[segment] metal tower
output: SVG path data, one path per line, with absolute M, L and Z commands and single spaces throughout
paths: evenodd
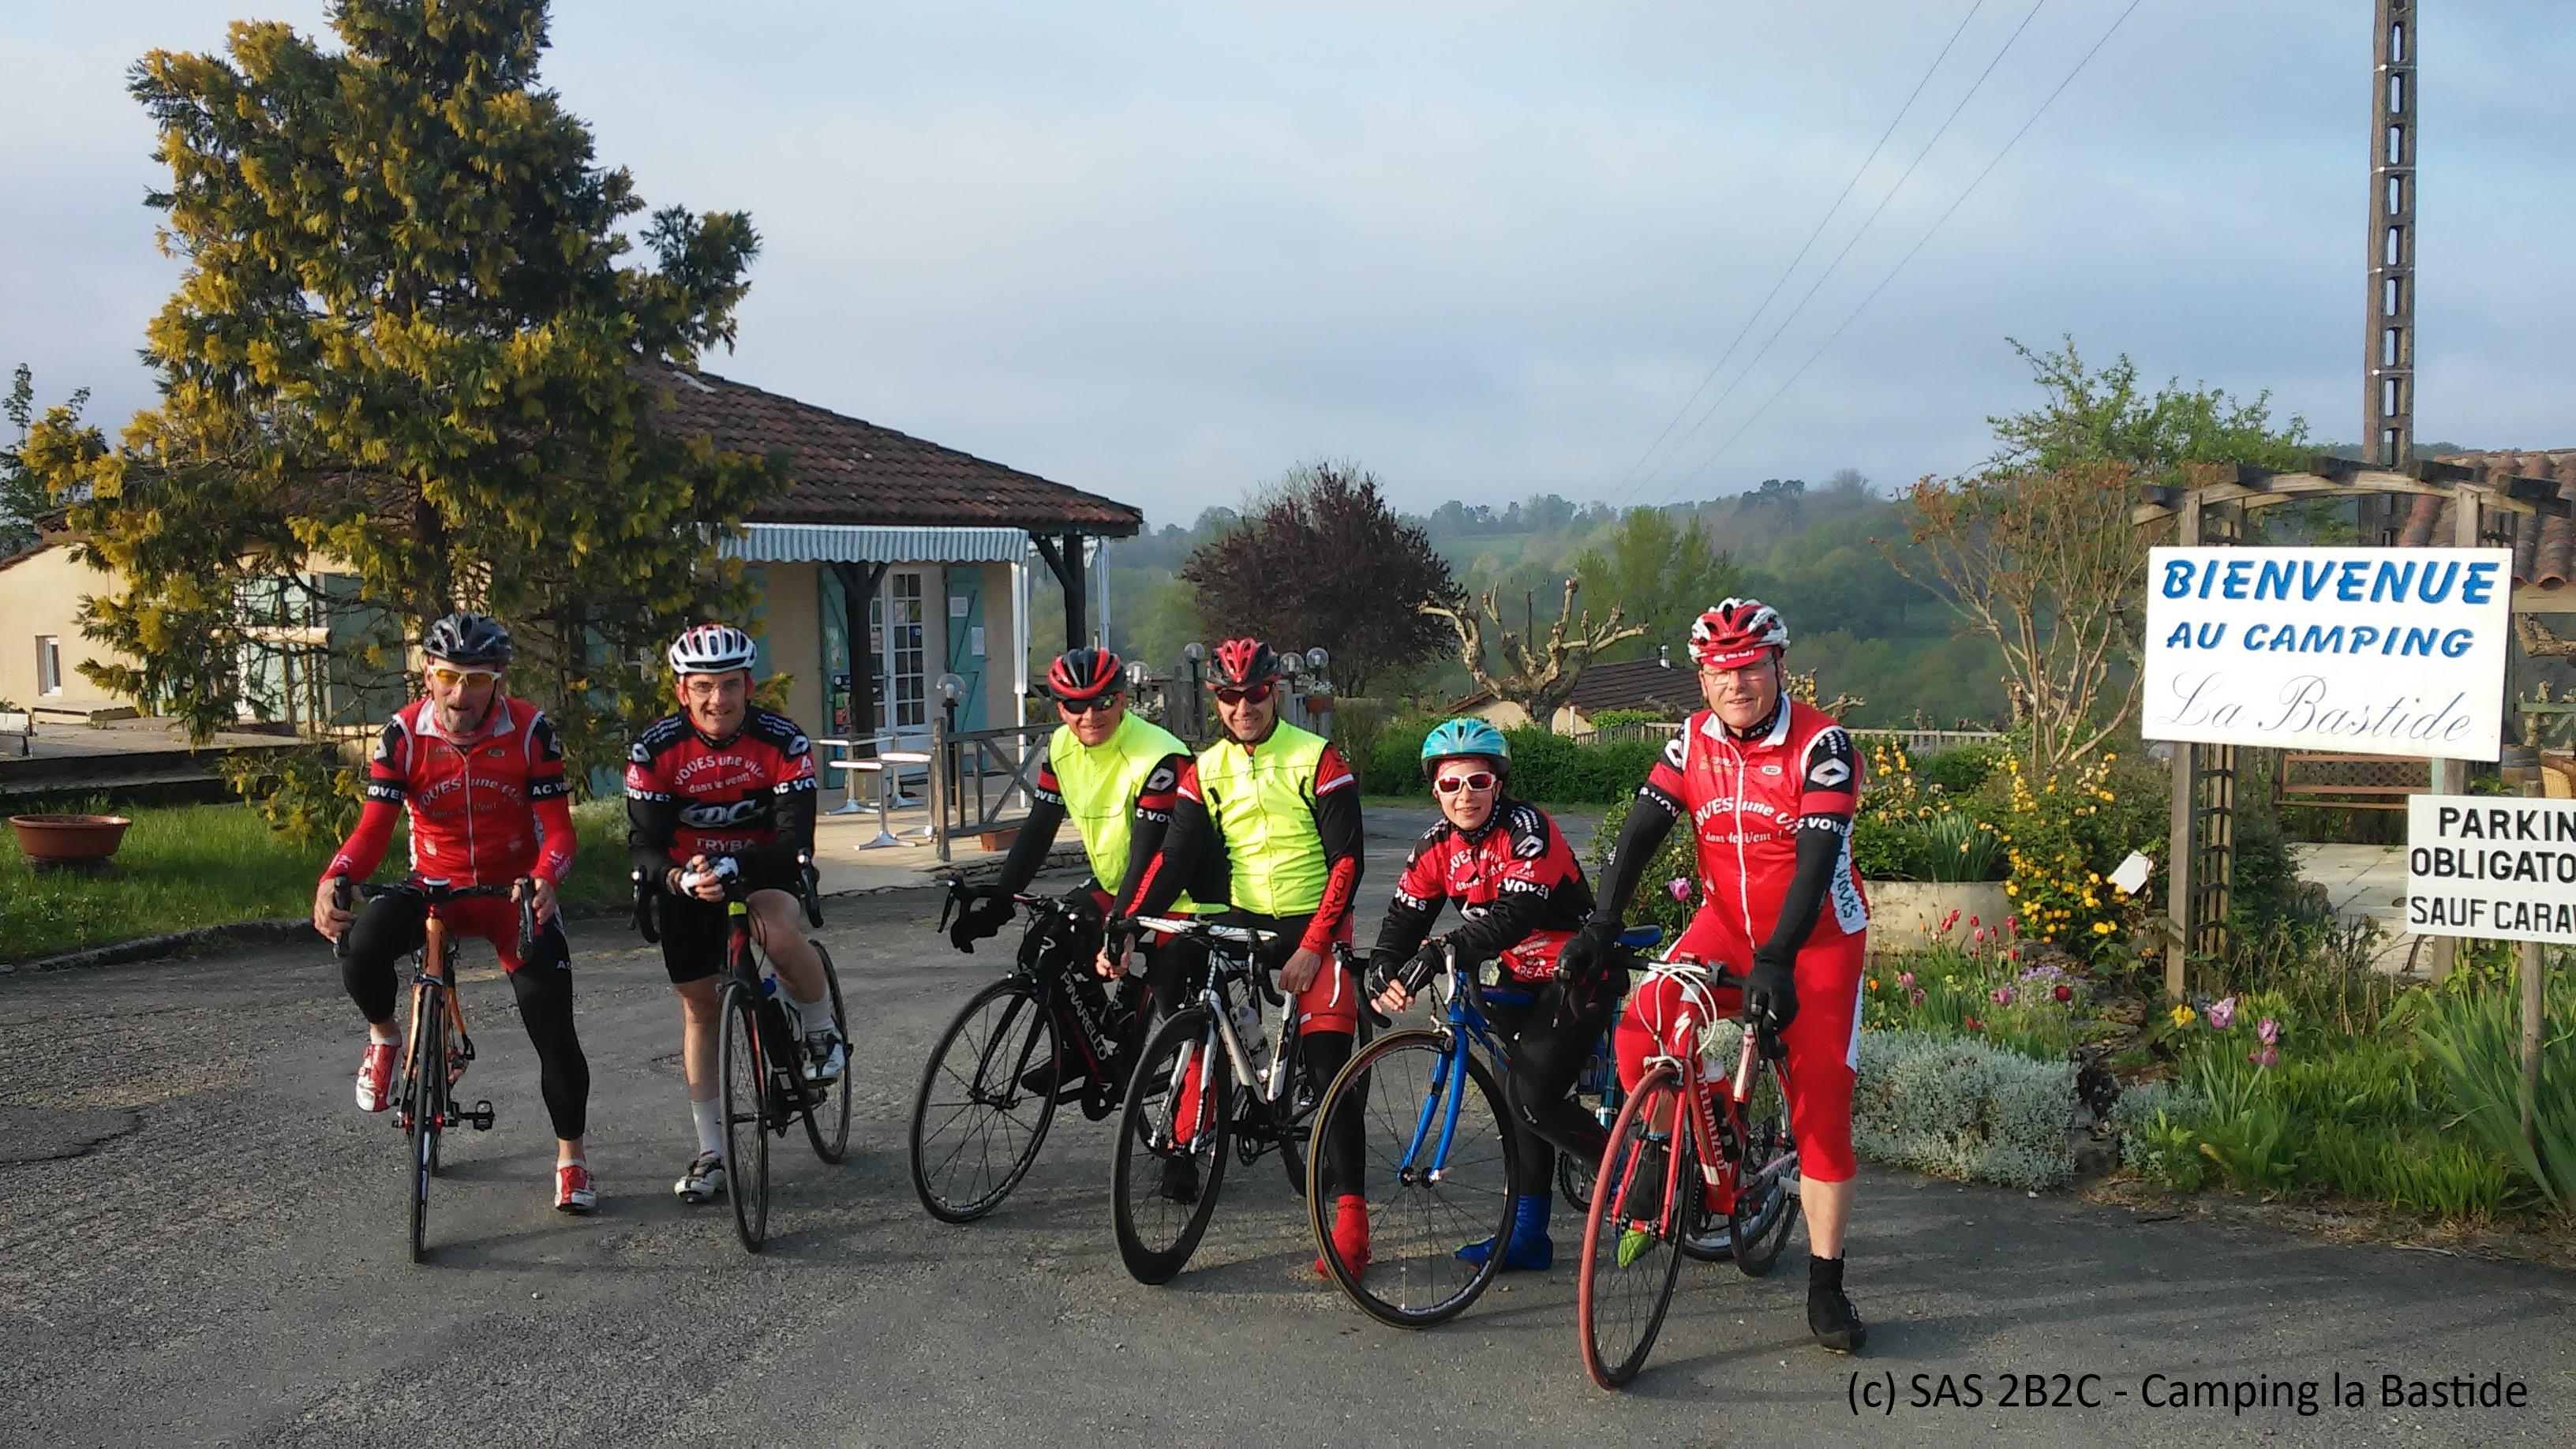
M 2369 242 L 2370 316 L 2365 359 L 2365 461 L 2387 467 L 2402 467 L 2413 459 L 2415 412 L 2416 6 L 2413 0 L 2376 0 L 2374 96 Z

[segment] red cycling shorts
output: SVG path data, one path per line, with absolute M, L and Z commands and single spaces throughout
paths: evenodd
M 1793 967 L 1799 1009 L 1782 1037 L 1786 1055 L 1781 1074 L 1803 1177 L 1826 1183 L 1849 1181 L 1857 1172 L 1851 1137 L 1851 1103 L 1856 1076 L 1859 1014 L 1866 936 L 1839 935 L 1809 941 Z M 1698 1031 L 1712 1012 L 1722 1018 L 1741 1010 L 1738 990 L 1708 986 L 1693 994 L 1680 979 L 1648 975 L 1630 996 L 1613 1036 L 1622 1086 L 1632 1089 L 1644 1074 L 1647 1058 L 1660 1053 L 1690 1059 L 1696 1052 Z M 1705 910 L 1693 919 L 1674 949 L 1677 959 L 1705 962 L 1739 973 L 1749 966 L 1751 953 L 1739 929 L 1730 930 Z

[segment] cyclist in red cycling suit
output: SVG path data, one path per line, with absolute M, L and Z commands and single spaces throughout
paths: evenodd
M 718 862 L 730 859 L 750 889 L 745 898 L 755 935 L 794 997 L 808 1055 L 807 1079 L 828 1082 L 840 1077 L 847 1055 L 820 965 L 799 918 L 800 857 L 812 852 L 817 782 L 808 739 L 792 721 L 749 704 L 754 645 L 748 635 L 727 625 L 704 624 L 686 631 L 668 651 L 682 711 L 654 722 L 633 743 L 625 776 L 631 866 L 643 882 L 660 889 L 659 918 L 666 971 L 683 1005 L 683 1063 L 699 1150 L 673 1191 L 688 1202 L 710 1202 L 727 1189 L 716 1060 L 720 973 L 729 926 Z
M 488 617 L 459 613 L 437 620 L 424 637 L 426 697 L 400 709 L 387 721 L 371 758 L 361 818 L 318 882 L 312 918 L 318 932 L 336 942 L 347 931 L 343 984 L 370 1024 L 355 1094 L 362 1111 L 385 1110 L 396 1051 L 394 962 L 423 944 L 427 909 L 420 900 L 380 896 L 355 915 L 338 904 L 342 886 L 371 875 L 387 852 L 397 817 L 410 816 L 410 878 L 487 887 L 529 878 L 540 931 L 527 960 L 517 958 L 519 911 L 511 901 L 475 898 L 441 908 L 450 930 L 489 941 L 500 957 L 541 1064 L 541 1088 L 558 1140 L 556 1207 L 586 1214 L 597 1202 L 583 1147 L 589 1072 L 574 1026 L 567 942 L 557 913 L 556 892 L 574 857 L 575 843 L 561 748 L 547 718 L 534 706 L 501 693 L 500 674 L 512 654 L 508 631 Z
M 1812 1333 L 1825 1348 L 1848 1353 L 1862 1346 L 1866 1330 L 1843 1291 L 1843 1243 L 1856 1170 L 1850 1131 L 1868 910 L 1848 841 L 1861 786 L 1858 758 L 1848 735 L 1830 716 L 1782 694 L 1781 660 L 1789 635 L 1777 612 L 1753 600 L 1728 599 L 1695 621 L 1690 644 L 1708 709 L 1694 714 L 1650 774 L 1604 869 L 1600 905 L 1560 961 L 1576 977 L 1605 959 L 1642 870 L 1675 822 L 1692 821 L 1704 903 L 1675 948 L 1678 958 L 1748 970 L 1744 1003 L 1778 1029 L 1786 1054 L 1782 1078 L 1800 1161 L 1810 1245 L 1809 1319 Z M 1634 1084 L 1647 1057 L 1660 1050 L 1690 1058 L 1697 1044 L 1663 1040 L 1660 1024 L 1680 1019 L 1679 984 L 1661 978 L 1632 997 L 1615 1039 L 1623 1081 Z M 1735 1010 L 1734 992 L 1717 992 L 1717 1009 Z
M 1559 951 L 1594 907 L 1593 896 L 1569 842 L 1544 810 L 1508 795 L 1509 745 L 1502 733 L 1481 719 L 1445 721 L 1427 734 L 1421 752 L 1443 819 L 1417 841 L 1381 923 L 1369 984 L 1381 1010 L 1399 1011 L 1438 973 L 1451 950 L 1462 964 L 1498 963 L 1502 979 L 1484 992 L 1489 1018 L 1509 1047 L 1504 1085 L 1516 1141 L 1514 1226 L 1505 1246 L 1504 1269 L 1546 1269 L 1554 1261 L 1549 1226 L 1557 1147 L 1588 1164 L 1598 1161 L 1608 1141 L 1602 1126 L 1567 1095 L 1599 1042 L 1618 992 L 1595 991 L 1569 1007 L 1566 989 L 1551 980 Z M 1443 937 L 1425 940 L 1444 903 L 1457 906 L 1462 923 Z M 1480 1265 L 1494 1251 L 1491 1239 L 1460 1247 L 1458 1257 Z

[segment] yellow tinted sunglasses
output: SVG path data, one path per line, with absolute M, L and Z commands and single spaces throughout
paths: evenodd
M 441 685 L 452 687 L 464 682 L 494 682 L 500 677 L 498 671 L 486 669 L 460 669 L 445 665 L 433 665 L 427 669 L 428 676 Z

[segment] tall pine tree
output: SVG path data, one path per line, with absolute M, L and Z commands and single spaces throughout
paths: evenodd
M 640 231 L 651 264 L 638 265 L 621 225 L 644 208 L 626 171 L 598 165 L 588 130 L 538 78 L 548 25 L 544 0 L 340 0 L 331 13 L 337 49 L 276 23 L 235 23 L 224 56 L 154 51 L 133 68 L 129 88 L 155 120 L 170 186 L 149 197 L 185 276 L 148 331 L 160 402 L 135 417 L 116 446 L 61 411 L 36 425 L 21 454 L 64 501 L 92 559 L 118 581 L 89 604 L 85 627 L 131 661 L 94 670 L 94 682 L 182 718 L 200 739 L 238 717 L 256 677 L 285 663 L 338 680 L 342 713 L 394 682 L 424 621 L 461 606 L 510 622 L 521 644 L 511 683 L 549 707 L 579 761 L 614 760 L 614 733 L 655 707 L 658 645 L 691 618 L 740 610 L 739 569 L 716 555 L 717 540 L 785 481 L 776 465 L 655 429 L 656 396 L 703 347 L 729 342 L 758 240 L 745 214 L 660 209 Z

